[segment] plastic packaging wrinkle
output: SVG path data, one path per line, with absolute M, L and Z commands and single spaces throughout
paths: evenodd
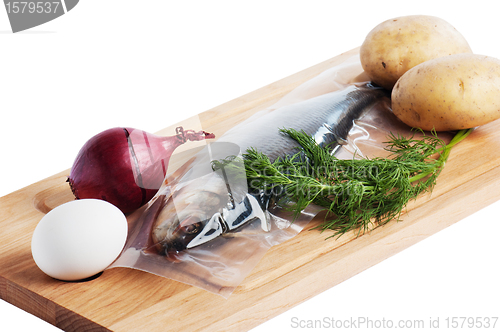
M 292 115 L 279 117 L 281 113 L 286 114 L 301 111 L 304 119 L 314 118 L 308 105 L 315 105 L 328 99 L 330 94 L 364 86 L 368 83 L 357 54 L 338 65 L 327 70 L 296 88 L 272 105 L 231 128 L 223 135 L 212 142 L 207 141 L 185 144 L 170 159 L 169 172 L 156 196 L 145 206 L 128 216 L 129 228 L 129 237 L 121 256 L 108 268 L 119 267 L 134 268 L 198 287 L 227 298 L 240 285 L 271 247 L 282 243 L 297 235 L 320 211 L 320 207 L 308 206 L 295 221 L 291 213 L 254 193 L 248 192 L 244 166 L 240 158 L 249 146 L 283 155 L 289 153 L 283 143 L 259 146 L 258 136 L 274 127 L 277 133 L 288 124 Z M 411 130 L 391 113 L 389 98 L 385 97 L 369 104 L 350 125 L 347 137 L 339 137 L 327 123 L 322 122 L 318 124 L 311 122 L 311 126 L 328 128 L 341 146 L 334 154 L 343 159 L 385 156 L 384 144 L 389 133 L 407 134 Z M 184 127 L 196 130 L 204 130 L 196 117 L 188 120 Z M 216 163 L 225 160 L 225 165 Z

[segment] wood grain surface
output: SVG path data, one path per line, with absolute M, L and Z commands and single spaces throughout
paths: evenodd
M 325 241 L 325 234 L 308 230 L 318 224 L 319 220 L 313 220 L 305 230 L 290 240 L 271 249 L 252 272 L 228 299 L 194 287 L 133 269 L 115 268 L 107 270 L 95 279 L 85 282 L 63 282 L 52 279 L 39 270 L 32 259 L 30 246 L 32 233 L 42 216 L 57 205 L 74 199 L 66 182 L 69 170 L 60 173 L 0 198 L 0 286 L 0 298 L 66 331 L 245 331 L 330 288 L 492 203 L 500 199 L 500 166 L 500 120 L 474 130 L 471 136 L 454 148 L 432 194 L 424 196 L 410 204 L 402 222 L 394 222 L 357 238 L 349 234 L 336 241 Z M 356 53 L 355 49 L 236 99 L 200 114 L 203 127 L 220 134 L 229 126 L 245 119 L 255 112 L 271 105 L 297 86 Z

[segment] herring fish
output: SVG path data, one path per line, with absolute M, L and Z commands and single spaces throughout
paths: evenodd
M 294 153 L 298 143 L 281 133 L 279 129 L 284 128 L 303 130 L 306 134 L 314 136 L 317 143 L 332 149 L 332 153 L 345 141 L 354 122 L 376 103 L 388 97 L 388 91 L 370 84 L 364 84 L 359 86 L 353 85 L 341 90 L 333 92 L 277 109 L 255 119 L 245 121 L 231 129 L 208 147 L 218 144 L 222 147 L 215 154 L 210 152 L 198 157 L 200 161 L 208 155 L 216 161 L 253 148 L 267 155 L 272 160 Z M 188 171 L 190 180 L 178 185 L 171 195 L 165 197 L 151 230 L 151 237 L 153 245 L 159 253 L 166 255 L 194 247 L 207 242 L 252 220 L 259 219 L 263 230 L 268 232 L 271 226 L 264 213 L 267 206 L 256 196 L 249 193 L 245 184 L 229 181 L 226 173 L 204 172 L 193 168 Z

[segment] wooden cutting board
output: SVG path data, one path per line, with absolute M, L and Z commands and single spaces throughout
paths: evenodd
M 325 241 L 325 234 L 308 230 L 319 223 L 314 219 L 305 230 L 292 239 L 271 249 L 252 272 L 228 299 L 197 288 L 144 272 L 125 268 L 111 268 L 94 280 L 77 283 L 57 281 L 43 274 L 34 263 L 30 248 L 31 236 L 38 222 L 50 208 L 74 199 L 66 181 L 68 170 L 0 198 L 0 281 L 0 298 L 66 331 L 242 331 L 250 329 L 370 267 L 500 199 L 500 120 L 475 130 L 466 140 L 455 147 L 432 195 L 425 196 L 410 204 L 402 222 L 394 222 L 357 238 L 352 235 L 346 235 L 336 241 L 332 240 Z M 300 84 L 357 53 L 355 49 L 205 112 L 199 115 L 204 128 L 216 132 L 241 121 L 257 111 L 271 105 Z

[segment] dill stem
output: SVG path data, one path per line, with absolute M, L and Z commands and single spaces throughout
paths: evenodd
M 436 162 L 435 166 L 432 170 L 422 173 L 416 175 L 410 178 L 409 181 L 412 182 L 418 181 L 432 174 L 444 165 L 448 158 L 452 148 L 457 144 L 467 137 L 475 129 L 471 128 L 469 129 L 465 129 L 458 131 L 452 139 L 447 145 L 437 149 L 437 153 L 442 153 Z
M 454 146 L 467 137 L 474 129 L 475 128 L 471 128 L 469 129 L 464 129 L 457 132 L 450 142 L 445 146 L 438 149 L 438 152 L 440 152 L 446 149 L 447 150 L 449 151 Z

